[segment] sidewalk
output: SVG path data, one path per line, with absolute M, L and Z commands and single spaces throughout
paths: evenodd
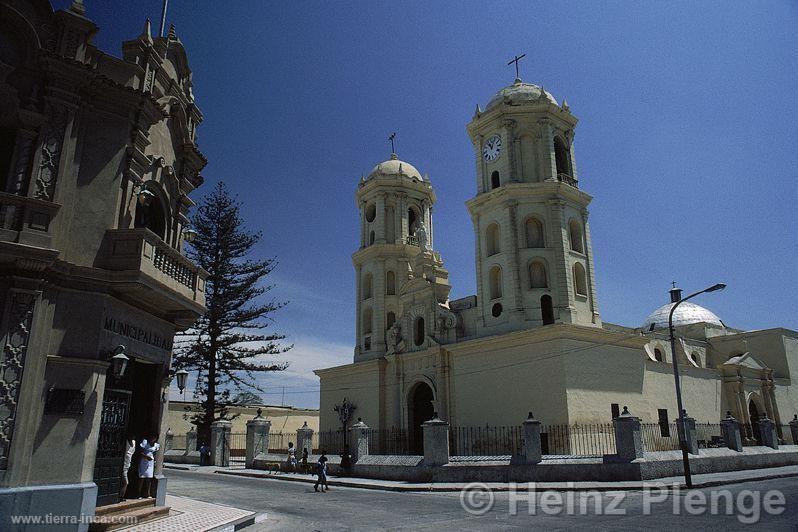
M 592 490 L 597 491 L 641 490 L 654 485 L 663 485 L 684 487 L 684 477 L 669 477 L 642 481 L 596 482 L 543 482 L 531 484 L 519 483 L 513 489 L 522 491 L 531 488 L 535 490 L 580 491 Z M 329 476 L 328 481 L 329 486 L 407 492 L 458 492 L 471 483 L 411 483 L 407 482 L 349 477 L 335 477 Z M 703 488 L 745 482 L 798 476 L 798 465 L 784 467 L 693 475 L 693 488 Z M 316 479 L 315 475 L 301 474 L 273 473 L 261 470 L 238 468 L 225 468 L 210 466 L 188 466 L 173 464 L 164 464 L 164 468 L 198 472 L 208 474 L 219 474 L 296 482 L 315 483 Z M 511 489 L 512 484 L 504 483 L 485 483 L 493 491 L 507 491 Z
M 118 530 L 142 532 L 208 532 L 218 530 L 231 531 L 240 529 L 256 522 L 255 512 L 240 509 L 166 494 L 166 506 L 170 507 L 169 516 Z

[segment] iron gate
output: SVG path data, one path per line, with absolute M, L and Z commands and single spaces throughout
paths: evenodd
M 125 443 L 125 437 L 127 430 L 131 391 L 106 389 L 103 400 L 100 426 L 94 470 L 94 482 L 98 487 L 97 506 L 103 506 L 119 502 L 119 498 L 121 475 L 128 473 L 122 471 L 124 461 Z

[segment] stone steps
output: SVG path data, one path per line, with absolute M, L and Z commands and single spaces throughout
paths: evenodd
M 165 517 L 169 515 L 170 508 L 165 506 L 155 506 L 155 499 L 151 498 L 126 500 L 116 504 L 96 508 L 95 519 L 89 526 L 89 531 L 95 532 L 115 530 Z

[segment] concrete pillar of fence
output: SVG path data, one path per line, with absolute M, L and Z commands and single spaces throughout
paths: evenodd
M 793 420 L 789 423 L 792 439 L 793 445 L 798 445 L 798 414 L 795 414 Z
M 352 436 L 349 438 L 350 446 L 350 453 L 352 462 L 355 463 L 361 458 L 369 454 L 369 440 L 368 435 L 369 427 L 359 417 L 358 420 L 349 430 Z
M 307 424 L 306 420 L 301 428 L 297 429 L 297 443 L 296 447 L 298 456 L 302 457 L 302 450 L 307 449 L 309 455 L 312 454 L 312 438 L 314 431 Z M 329 448 L 327 451 L 330 452 Z
M 423 436 L 424 460 L 424 464 L 428 466 L 443 465 L 449 463 L 449 423 L 438 418 L 437 413 L 433 413 L 433 418 L 427 421 L 422 424 Z
M 259 416 L 247 421 L 246 444 L 246 468 L 252 468 L 256 456 L 262 453 L 268 453 L 268 444 L 271 422 Z
M 721 430 L 726 446 L 730 449 L 740 452 L 743 450 L 740 425 L 739 421 L 732 416 L 730 411 L 727 411 L 727 414 L 726 418 L 721 420 Z
M 222 420 L 211 423 L 211 450 L 210 465 L 225 467 L 229 466 L 230 446 L 232 423 L 229 421 Z
M 683 411 L 683 418 L 676 418 L 677 431 L 680 443 L 683 441 L 686 442 L 686 447 L 689 454 L 699 454 L 699 450 L 698 443 L 695 419 L 687 416 L 685 411 Z
M 528 417 L 522 424 L 522 457 L 527 464 L 535 464 L 541 462 L 542 458 L 541 437 L 541 425 L 540 421 L 534 418 L 532 412 L 529 412 Z
M 619 416 L 613 419 L 617 455 L 620 460 L 629 462 L 643 457 L 643 448 L 640 419 L 631 415 L 626 406 L 624 406 L 623 411 Z
M 762 445 L 774 449 L 778 449 L 778 438 L 776 430 L 775 423 L 766 416 L 758 420 L 759 429 L 762 441 Z
M 164 452 L 168 451 L 172 449 L 174 444 L 174 435 L 170 428 L 168 428 L 165 434 L 164 441 Z
M 186 454 L 187 454 L 198 449 L 197 444 L 197 432 L 193 426 L 186 434 Z

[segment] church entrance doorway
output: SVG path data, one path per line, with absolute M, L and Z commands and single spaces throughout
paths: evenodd
M 751 422 L 751 434 L 752 438 L 756 441 L 758 445 L 762 445 L 761 434 L 759 428 L 759 420 L 761 416 L 758 408 L 752 397 L 749 401 L 749 415 Z
M 423 455 L 423 431 L 422 424 L 432 418 L 434 414 L 434 405 L 433 407 L 434 395 L 432 389 L 425 383 L 418 383 L 412 389 L 408 397 L 408 426 L 409 430 L 411 451 L 417 455 Z

